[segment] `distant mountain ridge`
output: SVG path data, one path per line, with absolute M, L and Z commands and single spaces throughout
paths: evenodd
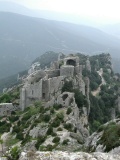
M 35 9 L 31 9 L 24 6 L 18 3 L 6 1 L 0 1 L 0 11 L 9 12 L 15 13 L 28 16 L 33 17 L 42 18 L 52 20 L 62 21 L 69 22 L 77 24 L 91 25 L 90 26 L 98 25 L 96 21 L 96 20 L 91 19 L 91 17 L 87 17 L 82 15 L 75 15 L 68 13 L 64 13 L 56 11 L 36 9 L 35 11 Z
M 0 62 L 0 78 L 5 78 L 3 77 L 9 76 L 23 70 L 27 69 L 31 63 L 34 59 L 42 54 L 47 51 L 61 52 L 66 53 L 86 52 L 88 54 L 93 54 L 93 52 L 98 53 L 102 51 L 105 52 L 109 52 L 115 57 L 119 57 L 120 49 L 120 41 L 116 38 L 105 33 L 95 28 L 81 25 L 77 25 L 69 23 L 48 20 L 37 18 L 29 17 L 13 13 L 0 12 L 0 23 L 1 21 L 0 30 L 0 53 L 1 57 Z
M 120 39 L 120 23 L 116 23 L 116 24 L 111 25 L 113 24 L 109 25 L 106 25 L 102 27 L 103 31 L 104 31 L 109 34 L 113 35 Z

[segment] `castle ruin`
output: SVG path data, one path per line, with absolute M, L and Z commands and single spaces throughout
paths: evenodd
M 20 106 L 23 111 L 24 109 L 35 101 L 39 100 L 44 102 L 49 106 L 50 106 L 55 103 L 56 99 L 55 100 L 55 96 L 59 96 L 61 94 L 61 90 L 64 84 L 66 78 L 71 78 L 74 84 L 74 87 L 78 88 L 83 94 L 84 95 L 88 96 L 89 89 L 85 89 L 89 87 L 89 80 L 85 80 L 85 82 L 82 77 L 82 67 L 83 67 L 80 63 L 79 57 L 74 55 L 70 55 L 65 57 L 64 55 L 59 55 L 58 60 L 59 61 L 52 62 L 50 68 L 46 68 L 45 70 L 39 70 L 31 74 L 26 78 L 25 83 L 21 90 L 20 99 Z M 53 98 L 54 96 L 54 100 Z

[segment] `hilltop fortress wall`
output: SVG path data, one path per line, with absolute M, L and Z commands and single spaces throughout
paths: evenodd
M 23 111 L 24 109 L 35 101 L 40 100 L 40 101 L 49 102 L 56 94 L 57 96 L 61 94 L 61 90 L 62 88 L 66 77 L 71 77 L 74 83 L 74 86 L 80 90 L 83 94 L 84 95 L 86 94 L 85 87 L 85 83 L 82 78 L 82 65 L 79 64 L 79 57 L 71 55 L 70 56 L 63 58 L 65 59 L 60 59 L 60 56 L 58 61 L 51 63 L 51 67 L 49 69 L 47 68 L 44 70 L 40 70 L 28 76 L 22 89 L 21 88 L 20 101 L 20 106 Z

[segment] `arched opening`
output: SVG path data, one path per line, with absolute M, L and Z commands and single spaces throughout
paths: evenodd
M 65 100 L 68 96 L 68 94 L 64 94 L 62 97 L 63 101 L 65 101 Z
M 76 62 L 74 60 L 70 59 L 68 60 L 67 60 L 66 64 L 69 65 L 76 66 Z

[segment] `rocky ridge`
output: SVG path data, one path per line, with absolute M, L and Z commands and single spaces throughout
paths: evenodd
M 47 153 L 51 155 L 53 159 L 58 158 L 60 153 L 62 159 L 66 157 L 70 160 L 70 157 L 77 158 L 97 159 L 99 157 L 109 159 L 117 158 L 120 143 L 119 142 L 119 128 L 120 124 L 118 119 L 119 115 L 119 96 L 120 92 L 119 85 L 119 75 L 115 75 L 113 72 L 109 54 L 103 54 L 90 57 L 80 54 L 75 55 L 70 55 L 66 58 L 62 54 L 62 60 L 59 56 L 59 61 L 50 64 L 50 68 L 45 67 L 45 70 L 36 70 L 28 75 L 26 79 L 24 79 L 24 84 L 20 88 L 21 95 L 18 90 L 12 92 L 12 97 L 10 97 L 4 93 L 0 101 L 10 100 L 16 102 L 21 102 L 23 108 L 19 105 L 17 111 L 10 111 L 8 116 L 4 115 L 0 122 L 0 131 L 1 135 L 5 132 L 9 133 L 7 138 L 4 143 L 5 146 L 10 147 L 17 145 L 21 150 L 24 159 L 28 153 L 27 151 L 34 155 L 38 156 L 39 160 L 43 155 L 44 159 Z M 97 153 L 89 154 L 81 152 L 77 153 L 75 151 L 96 152 L 109 152 L 109 154 Z M 115 119 L 113 121 L 101 126 L 104 123 L 112 119 Z M 93 94 L 96 90 L 100 90 L 95 95 Z M 89 137 L 90 132 L 96 131 Z M 62 152 L 53 152 L 56 150 L 60 150 Z M 12 98 L 16 95 L 17 100 Z M 109 136 L 109 141 L 105 138 Z M 113 156 L 115 152 L 116 157 Z M 54 151 L 52 152 L 46 152 L 48 151 Z M 64 151 L 70 151 L 68 153 Z M 58 75 L 58 77 L 54 76 Z

